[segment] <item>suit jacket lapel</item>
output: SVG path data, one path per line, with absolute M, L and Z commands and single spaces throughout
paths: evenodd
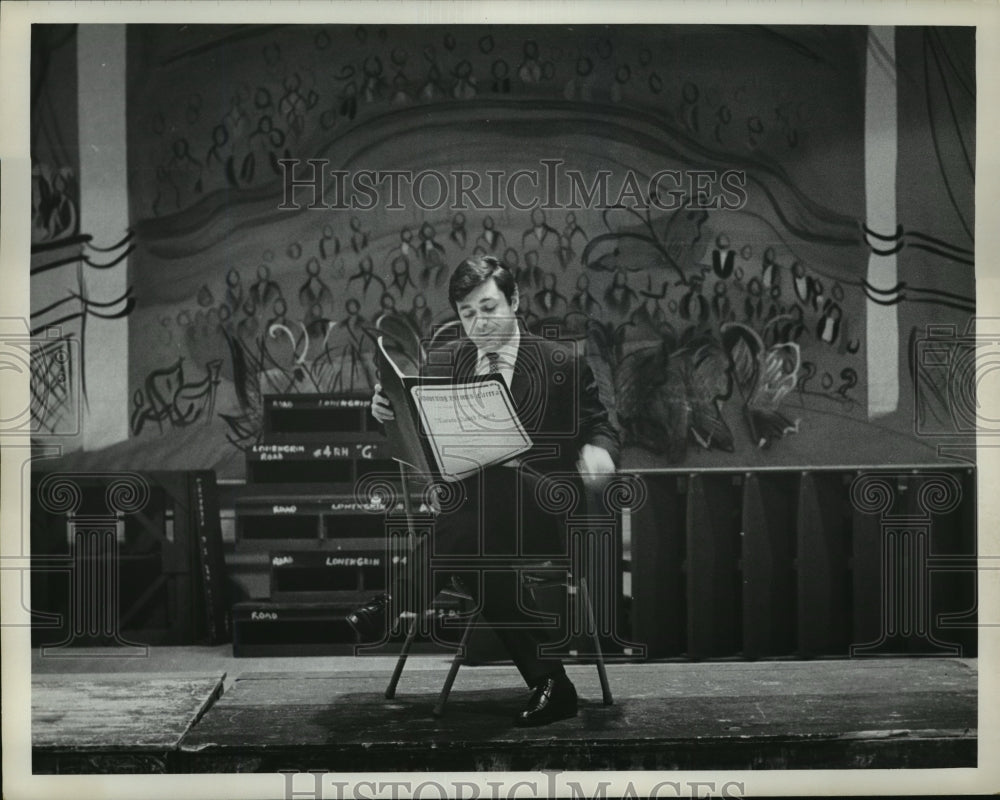
M 520 340 L 510 388 L 515 407 L 520 411 L 523 407 L 530 390 L 531 361 L 537 358 L 536 347 L 532 343 L 534 338 L 522 326 L 520 330 Z

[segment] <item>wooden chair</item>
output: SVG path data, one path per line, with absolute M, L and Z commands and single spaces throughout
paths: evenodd
M 538 564 L 536 570 L 520 565 L 522 583 L 534 594 L 535 590 L 563 587 L 577 596 L 586 614 L 588 627 L 594 648 L 596 666 L 602 691 L 602 697 L 604 705 L 613 705 L 613 700 L 600 643 L 597 633 L 594 615 L 585 578 L 574 581 L 570 571 L 547 564 Z M 466 659 L 469 640 L 476 623 L 482 615 L 477 611 L 470 615 L 464 627 L 459 645 L 451 662 L 449 670 L 433 711 L 435 717 L 443 716 L 446 704 L 460 668 Z M 386 699 L 393 699 L 409 653 L 419 628 L 419 617 L 415 613 L 411 617 L 407 635 L 385 693 Z M 543 572 L 563 572 L 560 578 L 543 577 Z M 472 598 L 466 594 L 463 598 L 471 602 Z M 434 611 L 428 610 L 424 614 L 433 615 Z
M 586 617 L 586 626 L 594 646 L 595 660 L 605 705 L 613 705 L 613 698 L 608 679 L 602 650 L 586 579 L 582 577 L 575 579 L 567 559 L 539 561 L 519 559 L 511 561 L 508 566 L 519 573 L 522 585 L 528 589 L 535 598 L 535 592 L 544 589 L 564 587 L 581 605 Z M 449 671 L 433 711 L 435 717 L 443 716 L 446 704 L 461 665 L 466 659 L 469 640 L 476 623 L 482 614 L 477 611 L 470 615 L 464 627 L 459 645 L 452 660 Z M 420 627 L 420 615 L 415 613 L 402 615 L 410 618 L 407 634 L 385 693 L 386 699 L 393 699 L 410 651 Z M 401 463 L 400 468 L 405 510 L 408 517 L 412 518 L 409 486 L 405 467 Z M 454 581 L 449 592 L 470 604 L 474 599 Z M 429 608 L 423 612 L 425 617 L 435 615 L 434 609 Z

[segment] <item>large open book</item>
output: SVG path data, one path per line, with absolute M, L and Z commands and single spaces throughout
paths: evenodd
M 431 474 L 448 481 L 460 480 L 487 466 L 505 462 L 530 449 L 532 443 L 516 413 L 508 387 L 500 375 L 474 377 L 459 383 L 445 377 L 406 375 L 386 349 L 382 336 L 378 338 L 378 367 L 383 392 L 392 404 L 395 419 L 384 424 L 392 457 L 425 474 Z

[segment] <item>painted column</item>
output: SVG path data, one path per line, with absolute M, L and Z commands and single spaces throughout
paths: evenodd
M 866 313 L 866 337 L 868 418 L 873 419 L 896 411 L 899 400 L 899 331 L 896 305 L 883 304 L 893 299 L 898 281 L 896 253 L 901 243 L 896 211 L 897 103 L 894 27 L 873 26 L 868 29 L 866 76 L 865 125 L 866 233 L 870 248 L 867 276 L 869 286 Z M 874 302 L 873 295 L 883 302 Z
M 77 36 L 79 148 L 80 152 L 80 232 L 92 235 L 95 247 L 111 247 L 126 235 L 129 223 L 128 200 L 126 133 L 126 25 L 80 24 Z M 83 446 L 85 450 L 98 449 L 128 438 L 128 318 L 105 320 L 90 314 L 85 317 L 81 338 L 83 345 L 83 376 L 85 396 L 83 407 Z M 107 302 L 123 296 L 128 287 L 127 258 L 110 269 L 83 268 L 83 284 L 87 299 L 93 302 Z

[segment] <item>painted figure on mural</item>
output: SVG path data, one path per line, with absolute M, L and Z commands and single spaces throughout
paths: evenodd
M 487 254 L 503 253 L 506 247 L 506 240 L 502 233 L 496 229 L 495 223 L 491 215 L 487 215 L 483 220 L 482 225 L 483 231 L 476 240 L 476 244 L 482 246 Z
M 501 262 L 505 268 L 513 274 L 520 285 L 522 284 L 521 278 L 520 255 L 514 247 L 508 247 L 504 253 Z M 474 255 L 478 256 L 487 255 L 487 253 L 481 251 L 477 248 Z
M 430 332 L 433 319 L 433 315 L 427 304 L 426 298 L 423 293 L 417 293 L 413 299 L 411 309 L 407 313 L 414 327 L 421 336 L 427 336 Z
M 506 94 L 510 92 L 510 68 L 508 63 L 503 59 L 496 59 L 491 66 L 491 75 L 493 79 L 491 86 L 493 93 Z
M 539 263 L 539 253 L 535 250 L 530 250 L 524 253 L 524 262 L 523 267 L 515 271 L 519 286 L 526 288 L 542 287 L 545 278 L 545 274 Z
M 393 76 L 392 87 L 392 94 L 390 102 L 394 105 L 405 105 L 413 101 L 409 93 L 409 82 L 405 74 L 401 72 Z
M 404 226 L 400 231 L 399 236 L 399 245 L 390 253 L 390 257 L 397 253 L 411 262 L 417 261 L 419 257 L 416 248 L 412 243 L 413 235 L 412 229 L 408 226 Z
M 283 78 L 283 86 L 284 92 L 278 102 L 278 112 L 282 115 L 289 130 L 299 137 L 303 132 L 306 113 L 318 102 L 315 92 L 311 91 L 305 96 L 302 92 L 303 88 L 301 76 L 296 72 Z
M 322 303 L 316 302 L 311 305 L 307 310 L 303 318 L 302 322 L 305 333 L 309 336 L 310 346 L 314 343 L 323 339 L 327 332 L 328 327 L 334 323 L 328 318 L 326 310 Z
M 542 317 L 560 317 L 567 312 L 567 302 L 565 297 L 558 292 L 556 275 L 552 273 L 545 273 L 542 282 L 542 289 L 534 294 L 535 306 Z
M 689 279 L 689 290 L 682 298 L 680 302 L 680 314 L 683 319 L 701 323 L 705 322 L 709 316 L 709 303 L 702 294 L 703 280 L 702 275 L 692 275 Z
M 560 234 L 557 255 L 558 260 L 564 272 L 567 270 L 574 261 L 576 253 L 573 249 L 569 238 L 564 234 Z
M 260 307 L 270 306 L 273 301 L 282 296 L 282 291 L 278 283 L 272 280 L 270 268 L 265 262 L 257 267 L 257 280 L 251 285 L 249 294 L 255 306 Z M 269 252 L 265 254 L 265 260 L 268 260 Z
M 537 207 L 532 210 L 531 217 L 531 226 L 522 233 L 522 250 L 533 249 L 555 253 L 559 246 L 559 233 L 548 224 L 545 213 L 541 208 Z
M 763 290 L 761 282 L 758 277 L 752 277 L 747 285 L 747 295 L 744 301 L 744 321 L 748 324 L 752 326 L 760 320 L 763 316 L 763 301 L 761 297 Z
M 206 153 L 205 162 L 206 167 L 210 167 L 220 174 L 225 170 L 225 166 L 232 154 L 232 148 L 228 129 L 224 123 L 220 123 L 213 128 L 211 145 Z
M 363 64 L 364 80 L 361 91 L 364 102 L 368 104 L 374 103 L 382 100 L 386 87 L 386 82 L 383 76 L 383 65 L 378 56 L 370 56 Z
M 727 279 L 732 275 L 735 262 L 735 251 L 728 249 L 728 238 L 721 234 L 717 239 L 717 248 L 713 250 L 712 257 L 712 266 L 714 274 L 721 279 Z
M 793 284 L 795 293 L 800 302 L 807 303 L 811 300 L 810 291 L 810 281 L 806 273 L 805 267 L 800 261 L 795 261 L 791 268 Z
M 442 82 L 440 69 L 436 63 L 432 62 L 429 66 L 425 81 L 419 92 L 420 97 L 425 100 L 433 100 L 448 94 Z
M 445 248 L 436 239 L 436 231 L 433 225 L 426 221 L 420 228 L 418 234 L 420 240 L 418 244 L 418 253 L 425 263 L 438 263 L 445 252 Z
M 587 245 L 588 237 L 578 221 L 575 212 L 571 211 L 566 214 L 562 235 L 566 237 L 570 246 L 574 247 Z M 578 237 L 581 240 L 577 242 Z
M 410 260 L 405 256 L 401 254 L 393 258 L 391 264 L 392 279 L 391 284 L 401 298 L 406 292 L 407 288 L 411 288 L 416 291 L 417 287 L 410 273 Z
M 328 224 L 324 226 L 319 244 L 320 257 L 325 260 L 337 256 L 341 250 L 341 245 L 340 241 L 331 225 Z
M 329 287 L 320 277 L 320 263 L 316 257 L 311 257 L 306 264 L 307 280 L 300 286 L 299 295 L 300 304 L 305 308 L 309 308 L 315 304 L 323 306 L 333 303 L 333 297 Z
M 776 260 L 774 249 L 769 247 L 764 250 L 761 267 L 761 280 L 764 287 L 770 289 L 775 286 L 780 286 L 781 278 L 781 268 Z
M 622 269 L 616 269 L 611 283 L 605 291 L 604 298 L 606 306 L 611 310 L 624 318 L 638 298 L 636 293 L 628 284 L 626 274 Z
M 601 304 L 590 291 L 590 276 L 585 272 L 581 272 L 577 279 L 575 291 L 573 296 L 570 301 L 571 306 L 589 316 L 599 312 L 601 309 Z
M 166 169 L 171 178 L 173 184 L 177 186 L 183 195 L 182 204 L 191 202 L 194 195 L 200 194 L 204 191 L 203 178 L 204 168 L 200 161 L 191 154 L 189 141 L 184 137 L 180 137 L 173 142 L 171 159 L 166 163 Z
M 523 59 L 518 69 L 517 74 L 520 80 L 525 83 L 536 83 L 542 78 L 542 68 L 538 59 L 538 46 L 536 42 L 532 40 L 527 40 L 523 47 Z
M 241 315 L 236 327 L 237 336 L 247 344 L 256 338 L 260 327 L 257 305 L 252 298 L 248 298 L 243 304 L 240 310 Z
M 452 73 L 455 79 L 455 82 L 452 88 L 452 96 L 456 98 L 465 100 L 474 98 L 477 93 L 477 83 L 476 79 L 472 74 L 472 68 L 471 63 L 467 60 L 463 60 L 457 64 Z
M 327 392 L 351 392 L 370 386 L 368 366 L 372 356 L 374 340 L 367 321 L 361 312 L 361 304 L 357 298 L 349 297 L 345 304 L 346 316 L 337 322 L 329 333 L 323 355 L 316 360 L 330 366 Z
M 220 336 L 224 338 L 232 331 L 232 327 L 231 323 L 232 317 L 232 312 L 229 306 L 225 304 L 220 304 L 217 308 L 218 324 L 217 331 Z
M 423 269 L 421 273 L 421 282 L 424 287 L 432 286 L 436 288 L 442 286 L 447 277 L 443 258 L 445 251 L 445 247 L 436 241 L 436 231 L 430 223 L 424 223 L 419 230 L 418 254 L 423 264 Z
M 367 297 L 369 289 L 374 284 L 378 285 L 372 290 L 377 290 L 380 294 L 386 290 L 385 281 L 374 273 L 374 264 L 370 255 L 366 255 L 358 262 L 358 271 L 348 279 L 347 284 L 348 291 L 352 289 L 352 284 L 356 281 L 360 281 L 362 294 Z
M 368 249 L 369 242 L 369 232 L 362 229 L 362 221 L 356 216 L 352 216 L 349 222 L 351 232 L 350 241 L 353 251 L 358 254 Z
M 713 289 L 713 295 L 711 303 L 712 312 L 715 319 L 720 322 L 730 321 L 734 316 L 728 294 L 728 286 L 725 280 L 720 280 L 715 282 Z
M 240 272 L 234 268 L 230 268 L 226 275 L 226 279 L 225 302 L 232 312 L 236 312 L 242 306 L 243 300 L 243 289 L 242 278 Z
M 264 114 L 259 119 L 255 131 L 251 133 L 248 140 L 250 152 L 247 157 L 248 163 L 248 173 L 251 181 L 262 181 L 267 180 L 269 175 L 274 176 L 282 176 L 279 159 L 291 157 L 286 145 L 286 133 L 275 124 L 270 114 Z
M 566 100 L 577 100 L 588 102 L 592 99 L 592 83 L 593 61 L 587 56 L 581 54 L 575 65 L 575 74 L 565 83 L 563 94 Z
M 465 250 L 467 238 L 466 223 L 465 214 L 459 211 L 453 215 L 451 229 L 449 233 L 449 238 L 458 249 Z

